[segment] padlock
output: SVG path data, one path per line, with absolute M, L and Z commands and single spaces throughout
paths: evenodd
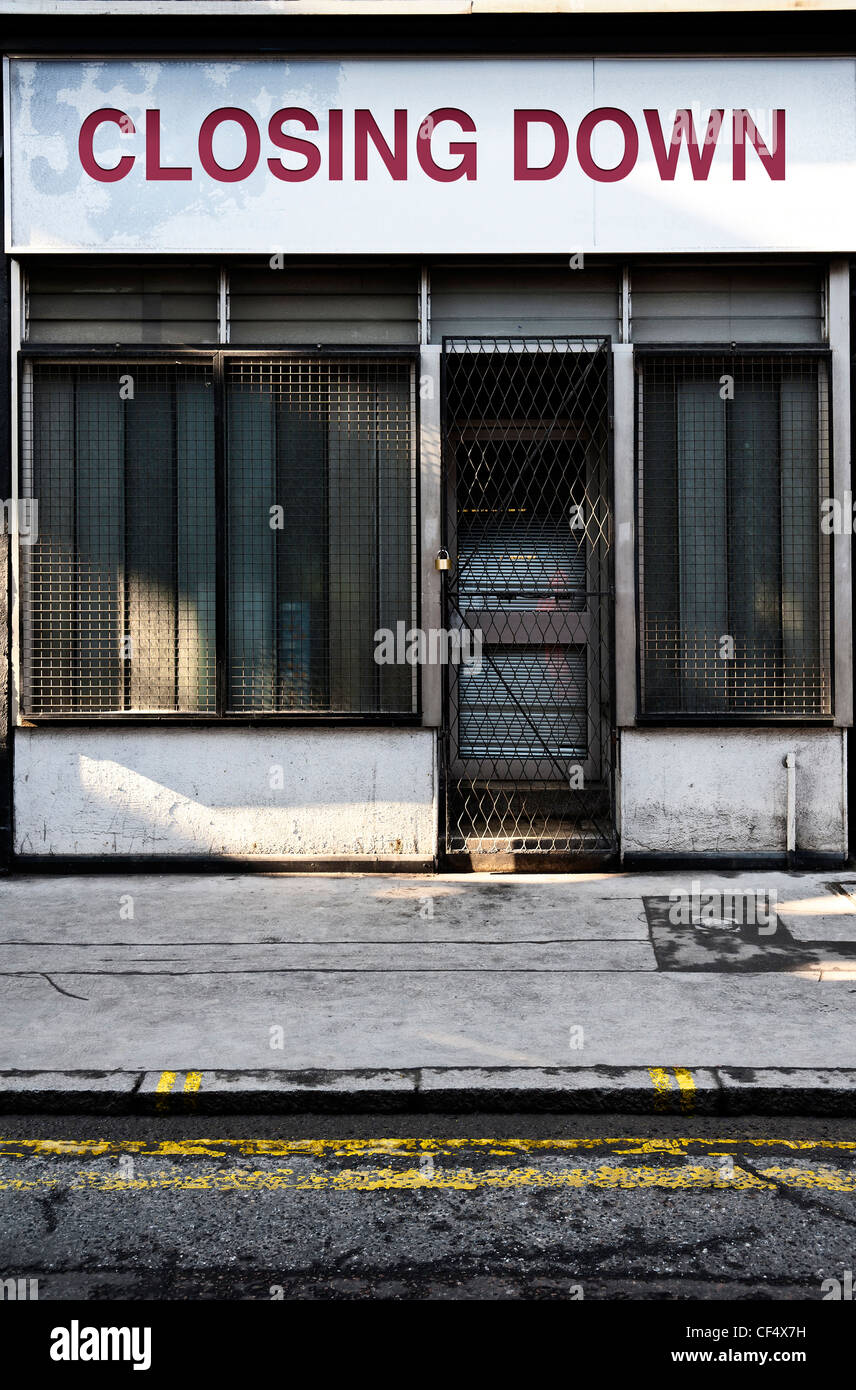
M 439 550 L 434 560 L 435 569 L 439 571 L 449 571 L 452 567 L 452 562 L 448 550 L 444 547 Z

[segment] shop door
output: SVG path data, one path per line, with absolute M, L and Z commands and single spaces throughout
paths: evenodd
M 444 339 L 444 469 L 447 546 L 452 564 L 444 576 L 446 626 L 471 630 L 461 647 L 469 659 L 447 666 L 443 753 L 446 856 L 454 863 L 512 867 L 561 866 L 614 853 L 610 519 L 610 348 L 609 339 L 466 339 Z

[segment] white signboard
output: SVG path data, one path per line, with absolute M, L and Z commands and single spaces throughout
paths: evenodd
M 6 76 L 7 248 L 12 251 L 330 253 L 537 253 L 768 250 L 845 251 L 856 249 L 856 63 L 851 60 L 417 59 L 289 60 L 269 58 L 242 61 L 9 59 Z

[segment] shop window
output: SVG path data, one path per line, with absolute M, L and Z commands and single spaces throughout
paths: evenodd
M 415 622 L 415 494 L 412 363 L 402 358 L 196 355 L 191 360 L 114 362 L 29 359 L 24 368 L 21 495 L 38 502 L 38 530 L 19 547 L 22 588 L 22 708 L 27 717 L 168 712 L 205 715 L 414 713 L 415 670 L 375 663 L 375 631 Z
M 638 375 L 638 444 L 640 524 L 641 708 L 643 715 L 732 717 L 823 716 L 831 713 L 830 638 L 830 540 L 821 527 L 821 504 L 830 491 L 828 367 L 825 355 L 772 354 L 642 355 Z
M 235 358 L 226 362 L 228 566 L 228 703 L 233 711 L 330 710 L 341 713 L 412 709 L 414 667 L 379 664 L 375 661 L 375 632 L 416 623 L 412 606 L 415 503 L 411 425 L 412 368 L 407 360 Z

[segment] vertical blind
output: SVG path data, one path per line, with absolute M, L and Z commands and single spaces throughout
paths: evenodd
M 415 672 L 409 667 L 376 665 L 375 630 L 415 621 L 415 487 L 412 365 L 402 358 L 223 358 L 223 411 L 217 412 L 215 360 L 97 362 L 33 360 L 25 369 L 23 494 L 39 502 L 39 535 L 35 545 L 21 547 L 24 621 L 22 704 L 29 715 L 130 712 L 247 713 L 411 713 L 415 708 Z M 223 458 L 224 546 L 218 544 L 218 456 Z M 217 589 L 226 594 L 218 626 Z
M 821 502 L 830 489 L 827 365 L 822 356 L 750 355 L 644 357 L 639 392 L 643 709 L 651 713 L 716 713 L 746 715 L 824 715 L 831 710 L 829 540 L 820 530 Z
M 34 363 L 27 371 L 32 403 L 26 412 L 23 491 L 38 501 L 38 541 L 21 549 L 25 617 L 23 695 L 27 713 L 91 713 L 130 710 L 213 712 L 215 705 L 214 391 L 211 365 L 127 363 Z

